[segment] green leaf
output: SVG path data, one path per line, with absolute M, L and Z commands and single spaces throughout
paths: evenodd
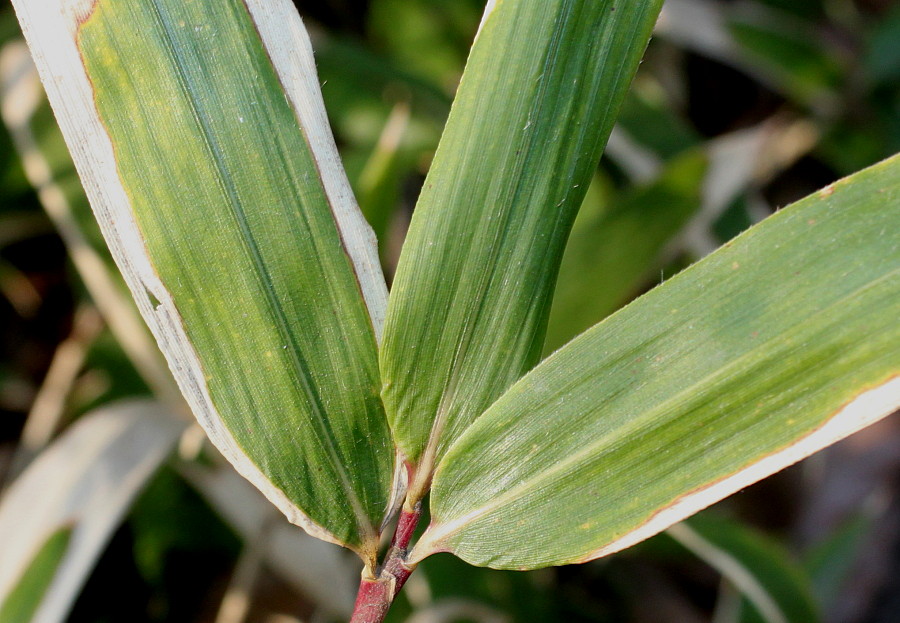
M 673 158 L 688 149 L 700 146 L 701 138 L 698 132 L 676 112 L 677 108 L 667 101 L 652 101 L 635 92 L 636 89 L 631 91 L 623 106 L 622 111 L 617 120 L 617 124 L 623 128 L 638 144 L 648 147 L 665 159 Z
M 365 164 L 356 182 L 361 209 L 381 241 L 387 237 L 388 229 L 395 211 L 399 206 L 404 175 L 409 173 L 410 166 L 405 166 L 402 142 L 409 125 L 410 110 L 407 104 L 397 104 L 391 112 L 375 146 Z
M 661 1 L 619 3 L 612 0 L 504 0 L 490 3 L 472 51 L 444 133 L 415 211 L 393 285 L 381 356 L 382 394 L 396 441 L 409 460 L 418 467 L 409 499 L 418 499 L 427 487 L 433 465 L 462 430 L 540 357 L 550 300 L 565 240 L 646 43 Z
M 105 237 L 195 414 L 221 452 L 293 521 L 316 536 L 353 548 L 371 563 L 374 559 L 380 524 L 392 503 L 395 455 L 379 397 L 376 346 L 387 297 L 374 238 L 360 214 L 339 161 L 323 107 L 308 36 L 289 0 L 225 0 L 221 2 L 41 0 L 15 3 L 23 28 Z
M 401 66 L 416 74 L 427 77 L 440 85 L 452 88 L 466 60 L 467 43 L 478 24 L 480 9 L 485 4 L 485 0 L 456 0 L 452 1 L 418 0 L 377 0 L 370 3 L 367 19 L 368 32 L 384 51 Z
M 882 81 L 887 82 L 900 78 L 900 46 L 895 45 L 900 35 L 900 5 L 895 5 L 892 9 L 888 10 L 883 17 L 871 25 L 864 58 L 864 64 L 871 79 L 876 82 Z
M 460 437 L 437 468 L 432 491 L 432 524 L 410 557 L 415 562 L 436 551 L 451 551 L 472 564 L 504 568 L 530 568 L 586 561 L 623 549 L 891 413 L 900 403 L 900 249 L 896 234 L 900 227 L 900 155 L 826 188 L 782 211 L 580 336 L 519 381 Z
M 66 553 L 72 533 L 72 527 L 62 527 L 51 534 L 40 548 L 18 581 L 0 605 L 0 621 L 7 623 L 29 623 L 40 605 Z
M 734 39 L 742 48 L 748 59 L 763 70 L 771 72 L 777 82 L 788 95 L 803 104 L 814 103 L 841 86 L 841 65 L 826 43 L 820 40 L 819 31 L 813 23 L 776 10 L 760 11 L 743 14 L 736 10 L 728 25 Z
M 744 609 L 743 621 L 755 623 L 814 623 L 821 620 L 813 594 L 811 580 L 804 571 L 778 543 L 755 531 L 736 522 L 701 514 L 688 522 L 670 526 L 668 534 L 686 548 L 716 569 L 749 600 L 752 607 Z

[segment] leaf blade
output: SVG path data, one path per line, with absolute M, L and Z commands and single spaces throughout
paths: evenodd
M 893 320 L 899 310 L 900 249 L 889 233 L 897 230 L 900 157 L 895 157 L 828 188 L 769 218 L 725 247 L 585 333 L 524 377 L 461 437 L 436 471 L 433 493 L 433 524 L 411 556 L 417 561 L 431 552 L 449 550 L 476 565 L 522 568 L 586 561 L 630 546 L 726 496 L 891 413 L 900 401 L 900 331 Z M 527 546 L 522 529 L 544 533 L 542 543 Z
M 72 533 L 72 528 L 63 526 L 50 535 L 38 551 L 15 585 L 0 605 L 0 619 L 9 623 L 29 623 L 40 605 L 67 550 Z
M 409 460 L 419 465 L 411 496 L 419 497 L 427 486 L 433 465 L 455 436 L 539 358 L 553 285 L 565 239 L 653 25 L 660 2 L 614 4 L 608 1 L 556 0 L 537 3 L 510 0 L 489 4 L 473 48 L 446 128 L 413 217 L 392 290 L 381 358 L 383 397 L 395 438 Z
M 377 392 L 376 342 L 385 291 L 373 238 L 359 215 L 333 147 L 312 68 L 311 49 L 298 15 L 289 2 L 182 3 L 159 0 L 123 3 L 46 0 L 39 3 L 17 3 L 16 8 L 98 219 L 132 292 L 201 424 L 224 455 L 295 523 L 322 539 L 346 545 L 372 560 L 381 520 L 392 503 L 394 454 Z

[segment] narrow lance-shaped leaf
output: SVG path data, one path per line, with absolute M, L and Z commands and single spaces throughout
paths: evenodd
M 562 248 L 660 8 L 661 1 L 623 2 L 612 0 L 504 0 L 490 3 L 470 55 L 450 117 L 415 211 L 393 284 L 381 358 L 382 394 L 397 444 L 418 469 L 409 501 L 419 498 L 429 483 L 432 466 L 461 431 L 539 358 Z
M 339 161 L 321 101 L 309 41 L 298 15 L 288 0 L 227 0 L 216 2 L 77 0 L 18 1 L 14 4 L 61 126 L 107 241 L 196 416 L 224 455 L 293 521 L 316 536 L 352 547 L 372 563 L 380 523 L 391 501 L 394 455 L 378 393 L 376 342 L 382 320 L 386 293 L 372 233 L 360 216 Z
M 437 468 L 432 495 L 432 524 L 412 553 L 415 562 L 436 551 L 451 551 L 473 564 L 504 568 L 529 568 L 586 561 L 623 549 L 889 414 L 900 405 L 900 209 L 900 155 L 831 186 L 778 213 L 571 342 L 519 381 L 460 437 Z

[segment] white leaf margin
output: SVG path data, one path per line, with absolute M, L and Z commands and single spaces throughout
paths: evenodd
M 291 105 L 295 112 L 315 158 L 340 236 L 353 266 L 379 343 L 381 339 L 387 304 L 387 288 L 380 262 L 375 234 L 365 219 L 355 199 L 344 169 L 330 128 L 316 71 L 312 46 L 308 33 L 290 0 L 244 0 Z
M 500 0 L 487 0 L 487 1 L 483 15 L 476 33 L 475 39 L 476 41 L 484 27 L 489 17 L 495 10 L 499 1 Z
M 587 562 L 628 548 L 664 530 L 727 497 L 796 463 L 829 446 L 873 424 L 900 409 L 900 376 L 895 376 L 879 386 L 863 392 L 835 413 L 825 424 L 790 446 L 767 456 L 740 471 L 717 482 L 682 497 L 669 506 L 659 511 L 648 521 L 633 531 L 573 562 Z
M 588 562 L 624 550 L 659 533 L 719 501 L 802 460 L 819 451 L 873 424 L 900 409 L 900 376 L 892 376 L 877 386 L 864 391 L 837 411 L 820 427 L 787 447 L 768 455 L 733 474 L 682 496 L 659 510 L 644 523 L 609 543 L 586 554 L 572 558 L 563 564 L 578 564 Z M 463 531 L 466 524 L 488 512 L 493 507 L 489 504 L 444 524 L 435 524 L 427 530 L 409 555 L 408 562 L 413 566 L 432 554 L 444 551 L 455 551 L 443 541 L 451 534 Z
M 189 340 L 173 299 L 155 271 L 118 173 L 113 146 L 95 107 L 93 88 L 83 64 L 77 44 L 78 27 L 91 16 L 99 0 L 12 0 L 13 5 L 51 105 L 107 245 L 128 286 L 140 312 L 164 354 L 177 383 L 202 428 L 222 455 L 293 523 L 319 539 L 347 547 L 349 545 L 307 516 L 276 486 L 242 450 L 220 416 L 212 400 L 199 356 Z M 316 77 L 311 45 L 300 17 L 289 0 L 244 0 L 270 58 L 314 153 L 342 240 L 353 264 L 378 340 L 386 308 L 387 290 L 378 259 L 376 238 L 356 205 L 332 137 Z M 397 465 L 390 505 L 395 505 L 403 482 Z

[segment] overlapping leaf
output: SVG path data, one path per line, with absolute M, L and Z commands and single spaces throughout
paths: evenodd
M 32 621 L 46 623 L 64 621 L 82 586 L 131 502 L 168 455 L 184 426 L 157 403 L 145 400 L 114 403 L 85 415 L 42 453 L 5 492 L 0 509 L 0 618 L 5 623 Z
M 658 0 L 622 3 L 611 0 L 507 0 L 490 4 L 472 51 L 447 125 L 413 217 L 392 290 L 381 358 L 382 394 L 397 443 L 418 470 L 410 498 L 419 498 L 430 480 L 431 467 L 454 438 L 540 357 L 552 290 L 565 240 L 641 55 L 661 4 Z
M 622 549 L 869 424 L 900 406 L 900 293 L 900 155 L 826 188 L 765 221 L 717 252 L 580 336 L 519 381 L 459 438 L 437 468 L 432 495 L 432 523 L 411 556 L 416 561 L 435 551 L 450 551 L 474 564 L 505 568 L 528 568 L 584 561 Z

